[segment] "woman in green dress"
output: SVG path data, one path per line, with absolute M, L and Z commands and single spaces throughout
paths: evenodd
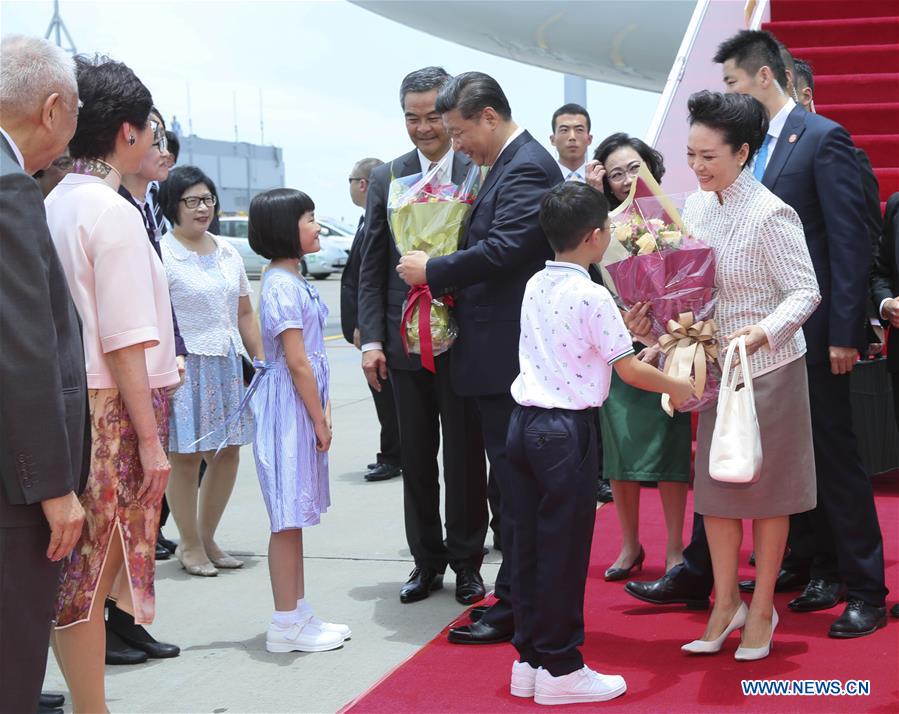
M 667 531 L 665 562 L 666 571 L 682 561 L 684 513 L 690 473 L 691 447 L 690 414 L 676 412 L 672 419 L 662 410 L 658 396 L 628 386 L 613 373 L 610 395 L 600 411 L 603 452 L 603 474 L 610 481 L 616 510 L 622 531 L 622 544 L 618 557 L 605 572 L 605 580 L 625 580 L 632 570 L 642 566 L 645 554 L 639 539 L 639 508 L 641 482 L 657 483 L 663 508 Z M 660 182 L 665 169 L 662 155 L 640 140 L 623 133 L 615 133 L 603 140 L 596 149 L 593 162 L 587 167 L 587 182 L 604 193 L 613 209 L 626 199 L 641 163 L 646 163 L 656 180 Z M 645 308 L 636 305 L 625 318 L 628 323 L 645 322 Z M 647 345 L 656 341 L 646 336 Z M 643 345 L 634 345 L 639 353 Z

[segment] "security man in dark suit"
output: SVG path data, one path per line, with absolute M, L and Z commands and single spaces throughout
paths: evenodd
M 427 67 L 406 75 L 399 90 L 407 131 L 416 149 L 372 171 L 367 201 L 358 297 L 363 372 L 375 391 L 387 389 L 388 367 L 400 424 L 406 538 L 416 565 L 399 594 L 403 604 L 422 600 L 441 587 L 447 564 L 456 572 L 456 600 L 467 605 L 482 599 L 486 593 L 480 573 L 487 523 L 486 464 L 476 403 L 457 388 L 451 374 L 452 356 L 457 347 L 435 357 L 435 372 L 423 368 L 418 354 L 406 354 L 401 339 L 401 312 L 409 290 L 394 270 L 401 259 L 389 225 L 387 201 L 392 179 L 435 171 L 435 182 L 460 185 L 469 171 L 470 161 L 460 153 L 451 154 L 450 142 L 435 104 L 439 88 L 451 78 L 441 67 Z M 440 513 L 439 469 L 437 460 L 442 438 L 446 536 Z M 433 292 L 438 297 L 449 291 Z
M 884 327 L 889 329 L 887 348 L 888 360 L 887 364 L 892 380 L 895 417 L 899 428 L 899 191 L 888 198 L 884 215 L 883 230 L 877 246 L 870 283 L 873 306 Z
M 882 233 L 876 248 L 871 278 L 871 293 L 873 305 L 884 327 L 889 329 L 887 367 L 891 375 L 894 413 L 898 430 L 899 428 L 899 191 L 889 197 L 886 206 Z M 889 612 L 894 617 L 899 617 L 899 604 L 894 604 Z
M 380 450 L 374 463 L 369 464 L 363 478 L 367 481 L 382 481 L 401 475 L 400 432 L 392 388 L 378 391 L 370 387 L 380 427 Z M 348 343 L 361 348 L 358 325 L 358 288 L 361 265 L 361 251 L 365 228 L 365 214 L 360 219 L 341 278 L 340 312 L 342 333 Z M 366 158 L 355 163 L 348 179 L 351 198 L 355 205 L 364 210 L 373 169 L 384 164 L 380 159 Z
M 0 47 L 0 107 L 0 335 L 3 357 L 0 361 L 0 612 L 0 712 L 37 712 L 45 668 L 61 560 L 69 554 L 80 536 L 84 515 L 77 496 L 85 485 L 89 464 L 90 440 L 84 355 L 80 322 L 48 230 L 40 185 L 31 177 L 63 153 L 75 130 L 79 100 L 72 59 L 46 40 L 8 36 Z
M 402 258 L 398 271 L 408 285 L 427 284 L 433 294 L 454 293 L 460 334 L 452 354 L 453 385 L 460 394 L 475 397 L 481 417 L 485 447 L 500 491 L 503 562 L 494 587 L 499 601 L 481 615 L 477 622 L 450 630 L 449 641 L 461 644 L 498 642 L 511 639 L 514 629 L 510 588 L 511 568 L 515 568 L 512 520 L 505 494 L 515 487 L 506 451 L 507 428 L 515 405 L 509 390 L 519 371 L 518 350 L 521 305 L 526 283 L 554 255 L 539 224 L 539 204 L 545 192 L 562 181 L 558 165 L 544 147 L 512 120 L 510 105 L 498 82 L 484 73 L 468 72 L 455 77 L 441 91 L 436 104 L 457 150 L 466 153 L 475 164 L 489 169 L 472 208 L 460 251 L 447 256 L 431 258 L 417 251 Z

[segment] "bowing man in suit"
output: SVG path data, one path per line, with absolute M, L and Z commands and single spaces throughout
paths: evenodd
M 472 209 L 459 252 L 429 259 L 423 252 L 413 252 L 402 258 L 398 270 L 408 285 L 428 284 L 432 294 L 454 293 L 460 333 L 451 355 L 452 378 L 455 391 L 477 399 L 488 457 L 500 491 L 503 560 L 494 589 L 499 600 L 474 623 L 450 630 L 449 641 L 461 644 L 498 642 L 511 639 L 514 629 L 510 585 L 514 548 L 509 501 L 502 495 L 515 487 L 506 450 L 507 429 L 515 403 L 509 389 L 519 372 L 518 349 L 521 304 L 526 283 L 553 255 L 538 220 L 541 197 L 562 179 L 558 164 L 537 140 L 513 122 L 510 105 L 498 82 L 484 73 L 468 72 L 455 77 L 441 91 L 436 104 L 457 150 L 468 155 L 475 164 L 489 168 Z
M 364 478 L 367 481 L 382 481 L 401 475 L 400 460 L 400 441 L 399 428 L 392 388 L 378 391 L 370 387 L 380 427 L 380 449 L 374 463 L 368 465 Z M 365 231 L 365 217 L 363 213 L 360 219 L 341 278 L 341 289 L 340 312 L 342 333 L 347 342 L 361 349 L 358 324 L 358 288 L 361 263 L 361 247 Z M 348 179 L 351 199 L 357 207 L 365 208 L 372 169 L 384 164 L 379 158 L 365 158 L 355 163 Z
M 45 668 L 61 560 L 71 552 L 81 532 L 84 513 L 76 495 L 86 482 L 90 446 L 85 367 L 80 322 L 47 226 L 41 188 L 30 175 L 49 166 L 65 149 L 75 130 L 79 103 L 73 60 L 47 40 L 10 36 L 0 46 L 0 216 L 0 333 L 4 352 L 0 365 L 0 600 L 0 712 L 36 712 Z
M 450 366 L 455 347 L 435 358 L 435 372 L 423 368 L 418 354 L 405 354 L 400 332 L 402 307 L 409 290 L 395 271 L 400 259 L 388 220 L 387 199 L 391 179 L 437 170 L 437 183 L 462 183 L 470 167 L 469 159 L 453 150 L 439 113 L 434 109 L 438 91 L 451 77 L 440 67 L 426 67 L 406 75 L 399 92 L 407 130 L 415 149 L 372 171 L 366 206 L 366 227 L 362 243 L 358 295 L 358 314 L 363 370 L 373 391 L 393 388 L 399 421 L 406 538 L 416 565 L 400 592 L 401 603 L 420 601 L 441 587 L 447 564 L 456 572 L 456 600 L 467 605 L 485 597 L 480 571 L 487 524 L 486 465 L 477 409 L 473 400 L 459 393 L 451 382 Z M 438 453 L 443 438 L 443 471 L 445 486 L 445 540 L 441 516 Z M 432 293 L 439 297 L 449 290 Z

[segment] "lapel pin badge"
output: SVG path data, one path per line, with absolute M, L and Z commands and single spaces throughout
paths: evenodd
M 789 136 L 788 141 L 791 144 L 796 142 L 798 138 L 797 134 L 794 133 Z

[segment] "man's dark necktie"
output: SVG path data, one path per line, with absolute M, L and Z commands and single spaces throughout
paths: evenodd
M 168 232 L 162 209 L 158 199 L 159 189 L 158 184 L 153 184 L 150 188 L 150 194 L 153 205 L 153 226 L 159 229 L 160 236 Z

